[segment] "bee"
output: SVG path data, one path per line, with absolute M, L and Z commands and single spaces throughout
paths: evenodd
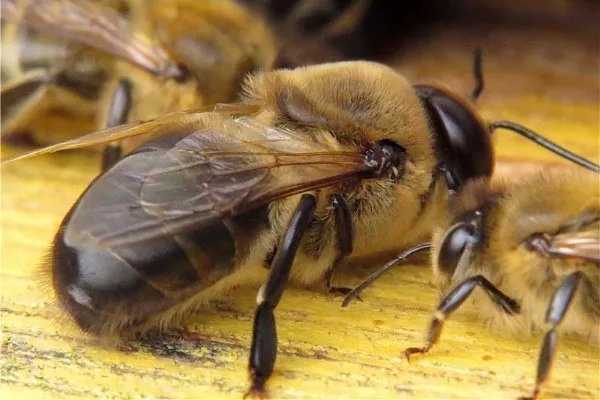
M 536 399 L 542 386 L 548 379 L 557 346 L 558 332 L 577 335 L 591 344 L 598 342 L 600 329 L 600 195 L 598 174 L 581 170 L 564 170 L 550 169 L 524 178 L 518 182 L 498 182 L 491 185 L 486 178 L 470 180 L 448 202 L 448 217 L 440 222 L 433 232 L 431 245 L 418 246 L 406 252 L 406 256 L 431 247 L 431 259 L 435 284 L 441 295 L 441 300 L 430 323 L 424 347 L 406 349 L 404 354 L 409 359 L 411 355 L 426 353 L 439 341 L 444 323 L 453 312 L 466 302 L 474 306 L 478 316 L 493 326 L 524 334 L 543 330 L 547 331 L 540 351 L 534 389 L 530 397 Z M 349 296 L 347 300 L 360 294 L 366 285 Z
M 136 2 L 128 19 L 111 7 L 88 0 L 46 0 L 33 2 L 12 0 L 2 0 L 2 19 L 32 28 L 36 31 L 64 38 L 71 43 L 85 45 L 83 52 L 75 52 L 50 70 L 29 74 L 3 91 L 3 110 L 11 111 L 3 117 L 17 127 L 22 125 L 28 114 L 34 113 L 48 85 L 66 86 L 71 93 L 95 83 L 98 88 L 90 94 L 94 102 L 87 108 L 96 106 L 98 117 L 98 127 L 113 126 L 133 120 L 146 120 L 171 112 L 187 109 L 197 109 L 220 102 L 228 102 L 237 100 L 243 78 L 248 73 L 272 68 L 275 56 L 274 42 L 266 25 L 248 10 L 232 1 L 213 0 L 200 2 L 191 0 Z M 105 168 L 119 159 L 120 151 L 115 146 L 107 148 Z M 84 66 L 95 75 L 86 79 Z M 72 81 L 77 78 L 83 82 L 76 86 Z M 94 100 L 106 105 L 104 111 Z M 106 54 L 114 56 L 106 60 Z
M 29 135 L 33 142 L 40 144 L 49 144 L 71 139 L 75 133 L 81 134 L 98 129 L 98 124 L 94 123 L 102 93 L 111 77 L 111 70 L 115 68 L 115 58 L 88 47 L 80 47 L 70 43 L 60 41 L 54 36 L 9 21 L 11 3 L 2 2 L 2 86 L 0 95 L 2 99 L 2 139 L 21 139 Z M 118 6 L 104 0 L 101 5 L 114 11 Z
M 353 53 L 347 43 L 357 43 L 365 35 L 362 21 L 370 11 L 372 0 L 357 0 L 340 4 L 319 4 L 303 1 L 285 6 L 283 11 L 274 4 L 257 4 L 241 5 L 231 0 L 177 1 L 117 0 L 53 0 L 33 1 L 2 0 L 3 34 L 3 54 L 2 71 L 5 84 L 2 88 L 2 127 L 4 138 L 27 132 L 34 135 L 33 140 L 39 144 L 62 142 L 77 134 L 133 120 L 145 120 L 183 109 L 199 109 L 217 103 L 237 100 L 244 74 L 271 69 L 275 64 L 291 66 L 343 59 Z M 118 159 L 121 150 L 115 145 L 106 149 L 104 170 Z M 282 11 L 287 14 L 283 22 L 277 22 Z M 354 40 L 343 39 L 350 35 Z
M 478 314 L 493 325 L 520 332 L 546 330 L 539 357 L 535 386 L 530 398 L 537 398 L 543 383 L 547 381 L 555 353 L 559 332 L 578 335 L 591 343 L 598 343 L 600 323 L 600 201 L 599 178 L 597 174 L 578 171 L 545 171 L 522 182 L 510 184 L 504 183 L 490 188 L 485 180 L 470 181 L 450 203 L 450 223 L 441 225 L 434 230 L 432 245 L 432 261 L 435 281 L 443 297 L 431 322 L 425 348 L 407 348 L 405 355 L 427 352 L 439 339 L 444 321 L 469 297 Z M 472 292 L 479 285 L 481 292 Z
M 466 180 L 490 176 L 494 167 L 489 125 L 485 124 L 466 101 L 447 91 L 424 85 L 411 86 L 399 73 L 384 65 L 363 60 L 277 70 L 248 77 L 241 103 L 220 106 L 211 112 L 178 112 L 142 123 L 130 123 L 30 153 L 19 158 L 137 136 L 151 136 L 147 141 L 93 181 L 65 217 L 55 237 L 47 267 L 60 303 L 84 331 L 99 334 L 124 333 L 158 325 L 165 325 L 240 285 L 262 285 L 258 294 L 249 364 L 251 384 L 248 394 L 261 394 L 275 364 L 277 341 L 274 313 L 289 279 L 306 285 L 323 281 L 330 290 L 347 292 L 333 285 L 333 275 L 342 262 L 379 253 L 389 253 L 429 239 L 434 226 L 446 213 L 444 205 L 450 193 L 460 189 Z M 517 128 L 540 140 L 539 136 L 515 124 Z M 587 166 L 588 160 L 572 159 Z M 569 158 L 569 153 L 553 148 Z M 475 93 L 483 88 L 480 80 Z

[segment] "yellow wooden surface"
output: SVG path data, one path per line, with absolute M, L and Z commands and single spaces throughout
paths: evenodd
M 1 398 L 240 398 L 247 386 L 246 368 L 256 289 L 241 289 L 204 312 L 188 317 L 183 329 L 152 334 L 117 345 L 102 343 L 71 328 L 56 307 L 50 294 L 36 281 L 41 260 L 63 215 L 97 171 L 98 156 L 92 152 L 56 154 L 6 166 L 2 170 L 1 338 L 0 391 Z M 424 329 L 438 297 L 430 283 L 430 270 L 424 265 L 401 267 L 386 276 L 364 294 L 364 300 L 342 310 L 341 299 L 312 288 L 291 287 L 285 293 L 276 314 L 280 344 L 276 370 L 268 385 L 270 396 L 279 398 L 512 398 L 530 393 L 541 336 L 517 337 L 487 329 L 466 309 L 447 322 L 440 345 L 426 356 L 418 357 L 409 365 L 400 355 L 404 347 L 422 345 Z M 467 93 L 471 85 L 471 50 L 476 43 L 484 45 L 487 86 L 479 105 L 487 119 L 507 118 L 523 123 L 595 161 L 599 162 L 598 66 L 597 37 L 561 34 L 560 30 L 525 30 L 516 35 L 511 27 L 481 28 L 474 31 L 443 29 L 390 61 L 414 82 L 442 82 L 458 92 Z M 543 398 L 599 398 L 599 348 L 573 338 L 561 338 L 551 382 L 543 391 Z M 505 161 L 562 162 L 507 132 L 497 133 L 498 156 Z M 351 269 L 342 280 L 347 284 L 357 283 L 369 273 L 368 264 Z M 4 147 L 3 157 L 21 150 Z

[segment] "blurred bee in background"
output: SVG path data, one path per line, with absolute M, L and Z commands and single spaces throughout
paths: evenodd
M 434 225 L 445 216 L 446 198 L 471 179 L 491 176 L 494 162 L 489 126 L 483 122 L 467 102 L 450 92 L 426 85 L 412 86 L 392 68 L 372 62 L 341 62 L 288 70 L 277 70 L 247 77 L 243 102 L 203 113 L 173 113 L 141 124 L 133 123 L 102 131 L 25 155 L 29 156 L 135 136 L 153 137 L 95 180 L 67 214 L 55 238 L 46 273 L 51 276 L 58 300 L 83 330 L 93 333 L 122 333 L 155 325 L 166 326 L 173 320 L 240 285 L 265 283 L 259 292 L 249 364 L 252 382 L 249 393 L 261 393 L 274 368 L 277 346 L 274 314 L 288 278 L 307 285 L 324 280 L 328 289 L 346 291 L 331 284 L 335 270 L 343 260 L 397 251 L 429 239 Z M 497 122 L 492 127 L 510 127 L 535 139 L 565 157 L 589 167 L 591 163 L 561 149 L 515 123 Z M 478 83 L 471 97 L 475 100 L 483 87 L 480 56 L 474 64 Z
M 178 110 L 202 108 L 220 102 L 229 102 L 237 100 L 245 74 L 272 68 L 276 51 L 270 32 L 260 19 L 243 7 L 231 1 L 213 0 L 200 2 L 191 0 L 132 2 L 128 18 L 106 5 L 86 0 L 54 0 L 30 1 L 4 0 L 2 4 L 2 18 L 10 22 L 29 27 L 45 35 L 51 34 L 76 44 L 85 45 L 83 52 L 74 50 L 57 65 L 42 72 L 26 74 L 2 91 L 4 118 L 7 122 L 2 134 L 8 134 L 20 128 L 37 107 L 48 84 L 65 88 L 78 98 L 86 97 L 78 87 L 96 85 L 90 100 L 99 99 L 99 126 L 113 126 L 132 120 L 145 120 Z M 119 147 L 107 147 L 104 163 L 106 168 L 120 157 Z M 68 84 L 80 78 L 86 85 Z M 38 50 L 40 46 L 29 48 L 25 45 L 24 52 Z M 85 67 L 92 72 L 91 77 L 81 72 Z M 111 54 L 115 58 L 105 63 L 106 54 Z M 70 81 L 64 80 L 65 76 L 75 77 Z
M 2 60 L 1 64 L 2 82 L 1 95 L 2 140 L 28 140 L 33 144 L 49 144 L 63 141 L 72 138 L 74 134 L 87 132 L 100 128 L 95 122 L 102 93 L 111 76 L 111 72 L 115 67 L 115 58 L 87 46 L 78 46 L 72 42 L 58 40 L 56 36 L 6 20 L 10 14 L 9 3 L 2 2 Z M 120 10 L 120 5 L 104 0 L 101 5 L 114 11 Z M 35 135 L 38 131 L 44 134 Z
M 219 102 L 236 101 L 244 74 L 277 66 L 296 66 L 349 59 L 379 57 L 399 47 L 400 41 L 423 31 L 424 25 L 447 13 L 449 7 L 438 0 L 408 2 L 400 6 L 393 1 L 353 0 L 331 1 L 293 0 L 285 1 L 253 0 L 175 0 L 48 0 L 36 1 L 2 0 L 3 40 L 2 138 L 22 139 L 28 133 L 30 141 L 46 145 L 63 141 L 79 134 L 129 120 L 144 120 L 182 109 L 207 107 Z M 113 162 L 120 153 L 113 148 Z
M 539 357 L 535 386 L 531 398 L 536 398 L 543 383 L 547 381 L 556 350 L 558 332 L 577 335 L 592 344 L 598 344 L 600 325 L 600 178 L 597 173 L 574 170 L 550 170 L 524 178 L 518 182 L 502 182 L 489 185 L 487 178 L 468 181 L 448 203 L 448 216 L 433 230 L 432 246 L 424 245 L 408 250 L 407 254 L 431 247 L 434 280 L 442 299 L 435 312 L 429 327 L 425 347 L 405 349 L 405 357 L 428 352 L 439 340 L 445 320 L 468 299 L 478 315 L 493 326 L 524 334 L 546 329 Z M 359 295 L 366 286 L 383 273 L 383 269 L 348 295 L 343 304 Z M 477 286 L 483 290 L 473 292 Z
M 370 1 L 358 0 L 349 4 L 327 6 L 305 1 L 274 4 L 253 4 L 253 10 L 229 0 L 188 1 L 136 0 L 53 0 L 33 1 L 3 0 L 2 5 L 3 30 L 2 93 L 2 129 L 4 138 L 34 132 L 34 141 L 43 144 L 61 142 L 77 134 L 130 120 L 144 120 L 181 109 L 200 108 L 220 102 L 236 101 L 244 74 L 273 67 L 275 54 L 280 54 L 277 63 L 293 66 L 341 59 L 346 57 L 328 40 L 330 36 L 353 30 L 368 9 Z M 284 21 L 274 22 L 282 11 L 288 14 Z M 272 28 L 277 31 L 277 51 L 271 32 Z M 272 25 L 268 29 L 264 22 L 268 16 Z M 310 23 L 318 20 L 321 24 Z

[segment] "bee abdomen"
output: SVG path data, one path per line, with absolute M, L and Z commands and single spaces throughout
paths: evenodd
M 93 333 L 116 332 L 133 329 L 150 317 L 161 313 L 185 301 L 233 272 L 248 253 L 255 237 L 268 228 L 268 207 L 262 207 L 234 218 L 221 220 L 203 229 L 130 246 L 108 249 L 69 245 L 65 239 L 65 231 L 76 205 L 67 216 L 55 238 L 52 253 L 52 266 L 53 284 L 60 302 L 82 330 Z
M 163 312 L 189 298 L 233 271 L 235 260 L 235 241 L 225 224 L 221 222 L 201 231 L 153 241 L 137 245 L 112 249 L 73 247 L 67 244 L 61 231 L 56 237 L 53 248 L 53 283 L 60 302 L 83 330 L 97 333 L 103 331 L 118 331 L 133 327 L 153 315 Z

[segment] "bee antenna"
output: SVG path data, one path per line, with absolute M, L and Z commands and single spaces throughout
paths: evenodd
M 513 131 L 562 157 L 585 168 L 596 172 L 600 172 L 600 165 L 586 159 L 554 143 L 540 135 L 525 127 L 516 123 L 509 121 L 498 121 L 490 123 L 489 127 L 491 132 L 499 128 Z
M 472 103 L 475 103 L 481 94 L 484 88 L 484 81 L 482 67 L 482 49 L 479 47 L 477 47 L 474 52 L 473 71 L 474 81 L 475 85 L 469 97 Z
M 348 293 L 342 303 L 342 307 L 346 307 L 353 298 L 358 298 L 363 291 L 388 270 L 397 265 L 401 262 L 406 260 L 410 255 L 432 248 L 430 243 L 425 243 L 411 248 L 405 251 L 381 267 Z

